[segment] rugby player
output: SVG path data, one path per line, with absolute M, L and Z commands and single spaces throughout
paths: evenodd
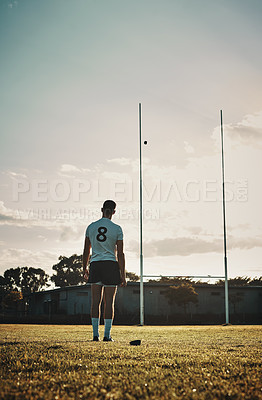
M 105 324 L 103 341 L 114 341 L 111 337 L 111 331 L 114 314 L 114 303 L 117 290 L 117 285 L 126 286 L 125 258 L 123 250 L 123 232 L 120 226 L 112 222 L 112 216 L 115 214 L 116 204 L 113 200 L 106 200 L 103 205 L 102 210 L 102 218 L 90 224 L 86 230 L 85 242 L 83 254 L 83 276 L 86 281 L 91 284 L 91 294 L 92 298 L 91 305 L 91 313 L 93 332 L 93 341 L 99 341 L 99 330 L 100 312 L 102 300 L 104 298 L 104 324 Z M 88 269 L 89 262 L 90 258 L 90 265 Z M 90 255 L 92 248 L 92 255 Z

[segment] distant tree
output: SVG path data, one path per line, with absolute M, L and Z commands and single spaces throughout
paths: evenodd
M 198 294 L 193 287 L 191 283 L 185 282 L 186 283 L 182 283 L 177 286 L 172 286 L 167 290 L 166 295 L 168 299 L 171 304 L 175 303 L 179 306 L 183 306 L 185 314 L 187 310 L 187 304 L 192 303 L 196 304 L 198 301 Z
M 163 283 L 170 284 L 179 285 L 183 283 L 192 283 L 192 279 L 191 278 L 177 277 L 166 277 L 162 276 L 158 279 L 156 280 L 152 279 L 148 281 L 151 283 Z
M 18 267 L 16 268 L 12 268 L 5 271 L 3 276 L 0 277 L 0 281 L 1 293 L 8 293 L 14 291 L 20 291 L 24 294 L 27 294 L 38 291 L 44 287 L 49 286 L 48 281 L 49 277 L 44 270 L 38 268 Z
M 2 308 L 6 309 L 10 308 L 13 309 L 17 309 L 20 302 L 21 303 L 23 299 L 23 297 L 22 293 L 23 292 L 14 290 L 7 293 L 6 293 L 1 302 Z
M 249 284 L 251 286 L 262 286 L 262 277 L 257 278 L 256 276 L 255 278 L 250 281 Z
M 128 281 L 135 282 L 139 281 L 140 277 L 136 274 L 133 272 L 126 272 L 126 277 Z
M 220 279 L 214 283 L 214 285 L 219 286 L 224 286 L 225 285 L 225 281 L 222 279 Z
M 23 294 L 28 294 L 34 292 L 36 292 L 45 287 L 50 286 L 49 282 L 48 284 L 49 276 L 45 271 L 40 268 L 24 267 L 21 272 L 21 289 Z
M 250 284 L 251 278 L 249 277 L 234 277 L 236 278 L 232 278 L 228 279 L 228 284 L 230 287 L 235 286 L 246 286 Z M 214 284 L 221 286 L 223 286 L 225 283 L 225 281 L 221 279 Z
M 19 267 L 15 268 L 13 268 L 7 269 L 4 273 L 3 277 L 1 277 L 0 284 L 1 282 L 1 287 L 4 288 L 4 291 L 7 292 L 21 289 L 21 268 Z
M 59 258 L 59 263 L 54 265 L 52 268 L 56 273 L 51 277 L 51 281 L 53 281 L 57 287 L 63 287 L 67 286 L 78 285 L 84 282 L 83 276 L 82 263 L 82 255 L 78 256 L 77 254 L 73 254 L 73 255 L 69 257 L 61 256 Z
M 200 280 L 196 280 L 198 281 L 194 281 L 193 284 L 202 285 L 203 286 L 207 286 L 212 285 L 210 282 L 210 281 L 205 282 Z

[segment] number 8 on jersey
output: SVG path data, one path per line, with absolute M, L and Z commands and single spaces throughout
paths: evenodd
M 100 242 L 102 242 L 106 241 L 107 238 L 105 234 L 107 233 L 107 228 L 105 227 L 99 227 L 98 229 L 98 233 L 96 237 L 96 239 Z

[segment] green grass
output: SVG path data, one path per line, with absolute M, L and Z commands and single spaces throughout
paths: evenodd
M 12 325 L 1 325 L 0 344 L 1 356 L 0 399 L 158 399 L 253 399 L 262 399 L 262 370 L 261 366 L 262 326 L 223 326 L 141 327 L 113 326 L 112 335 L 115 339 L 115 343 L 92 342 L 92 326 Z M 142 339 L 142 346 L 130 346 L 129 341 L 136 339 Z M 104 327 L 100 327 L 102 335 Z

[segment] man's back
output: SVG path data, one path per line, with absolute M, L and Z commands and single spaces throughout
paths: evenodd
M 120 226 L 112 222 L 110 219 L 104 217 L 94 222 L 88 226 L 86 231 L 86 235 L 89 239 L 91 244 L 92 250 L 91 262 L 96 261 L 104 261 L 109 260 L 116 261 L 115 248 L 117 240 L 123 240 L 123 234 L 122 230 Z

